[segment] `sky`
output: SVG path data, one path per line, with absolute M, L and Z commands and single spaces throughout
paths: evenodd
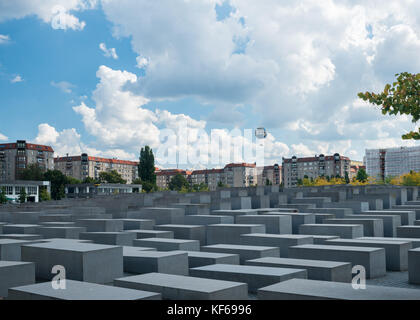
M 355 160 L 362 160 L 366 149 L 416 145 L 415 141 L 402 141 L 401 135 L 419 127 L 406 116 L 383 116 L 379 109 L 358 99 L 357 92 L 380 91 L 401 72 L 420 73 L 420 1 L 410 0 L 172 0 L 0 0 L 0 143 L 11 142 L 21 139 L 34 143 L 52 145 L 57 156 L 87 154 L 129 160 L 137 160 L 140 148 L 148 144 L 155 152 L 158 166 L 170 168 L 177 162 L 183 168 L 219 167 L 224 165 L 222 159 L 211 161 L 208 149 L 203 149 L 205 135 L 218 137 L 224 144 L 219 153 L 233 155 L 233 146 L 242 145 L 244 150 L 256 150 L 259 142 L 243 132 L 264 126 L 268 133 L 264 147 L 265 164 L 281 163 L 283 157 L 339 153 Z M 168 155 L 178 151 L 182 155 L 188 154 L 187 161 L 170 161 Z M 232 160 L 236 162 L 249 159 L 237 154 Z M 193 161 L 190 154 L 198 155 L 199 161 Z

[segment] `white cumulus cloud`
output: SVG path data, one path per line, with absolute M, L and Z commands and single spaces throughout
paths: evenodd
M 99 47 L 103 53 L 105 57 L 109 57 L 115 59 L 115 60 L 118 59 L 118 54 L 117 56 L 116 49 L 114 48 L 107 49 L 109 48 L 107 48 L 105 43 L 100 43 Z

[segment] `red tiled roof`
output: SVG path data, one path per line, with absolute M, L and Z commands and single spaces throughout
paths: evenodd
M 26 143 L 26 148 L 30 150 L 37 150 L 41 151 L 54 152 L 53 148 L 50 146 L 40 145 L 36 144 L 32 144 Z M 17 143 L 8 143 L 6 144 L 0 144 L 0 150 L 17 149 Z
M 297 162 L 301 163 L 304 162 L 314 162 L 319 161 L 319 157 L 307 157 L 303 158 L 297 158 Z M 334 160 L 334 156 L 325 156 L 325 161 L 330 161 Z M 340 156 L 340 160 L 345 160 L 350 161 L 350 158 L 342 156 Z M 291 163 L 292 161 L 291 157 L 290 159 L 284 159 L 283 162 L 286 163 Z
M 203 170 L 196 170 L 192 172 L 192 175 L 205 174 L 211 174 L 222 173 L 225 171 L 222 169 L 205 169 Z
M 180 169 L 165 169 L 167 170 L 162 170 L 158 172 L 156 172 L 156 176 L 166 176 L 175 175 L 179 173 L 181 174 L 188 175 L 188 171 Z
M 224 167 L 226 168 L 241 167 L 246 167 L 255 168 L 256 166 L 256 164 L 240 163 L 230 163 L 232 164 L 228 164 Z
M 97 157 L 93 157 L 89 156 L 88 159 L 90 161 L 106 163 L 119 164 L 129 165 L 136 166 L 138 165 L 138 162 L 129 161 L 125 160 L 111 159 Z M 56 158 L 55 157 L 54 162 L 58 162 L 77 161 L 81 161 L 81 156 L 70 156 L 68 157 L 62 157 Z

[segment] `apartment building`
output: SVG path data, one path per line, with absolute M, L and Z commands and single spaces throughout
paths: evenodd
M 49 146 L 28 143 L 24 140 L 19 140 L 15 143 L 0 144 L 0 181 L 13 181 L 20 180 L 21 176 L 21 172 L 31 164 L 36 164 L 44 170 L 54 170 L 54 150 Z
M 347 157 L 341 156 L 337 153 L 332 156 L 326 156 L 322 154 L 318 156 L 312 157 L 298 158 L 295 156 L 289 159 L 283 158 L 282 172 L 283 182 L 286 188 L 298 186 L 298 180 L 302 180 L 306 177 L 315 179 L 321 176 L 326 176 L 333 177 L 337 176 L 344 177 L 346 173 L 350 174 L 350 159 Z
M 193 185 L 198 185 L 203 183 L 207 185 L 208 186 L 210 191 L 216 190 L 219 183 L 221 182 L 226 185 L 226 180 L 225 176 L 224 169 L 206 169 L 204 170 L 196 170 L 192 172 L 190 178 L 192 186 Z
M 266 185 L 268 179 L 268 182 L 272 185 L 280 185 L 282 182 L 282 168 L 280 165 L 276 164 L 272 166 L 258 167 L 257 169 L 258 173 L 257 174 L 257 185 L 262 186 Z
M 414 147 L 404 147 L 381 149 L 368 149 L 365 156 L 366 168 L 368 175 L 376 177 L 383 180 L 387 177 L 398 176 L 409 173 L 411 171 L 420 172 L 420 146 L 416 146 Z
M 59 157 L 54 159 L 55 169 L 60 171 L 67 176 L 75 178 L 81 181 L 88 177 L 98 179 L 101 172 L 109 172 L 114 170 L 118 172 L 124 180 L 126 180 L 128 185 L 138 178 L 138 162 L 114 159 L 110 159 L 97 157 L 88 156 L 88 154 L 83 154 L 79 156 L 73 156 Z
M 163 170 L 156 171 L 156 183 L 159 188 L 163 189 L 167 189 L 169 188 L 169 184 L 173 177 L 174 177 L 178 174 L 182 175 L 186 178 L 188 182 L 191 182 L 191 171 L 189 171 L 178 169 L 161 169 Z
M 232 163 L 225 166 L 224 170 L 225 178 L 225 184 L 230 187 L 247 187 L 257 185 L 257 169 L 255 164 L 241 163 Z
M 350 166 L 349 179 L 351 180 L 355 177 L 357 176 L 358 171 L 362 168 L 367 169 L 362 161 L 356 161 L 352 160 L 350 164 Z

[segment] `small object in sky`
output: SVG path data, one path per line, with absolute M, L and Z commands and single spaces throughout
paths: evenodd
M 265 139 L 267 137 L 267 133 L 265 128 L 257 128 L 255 131 L 255 136 L 259 139 Z

